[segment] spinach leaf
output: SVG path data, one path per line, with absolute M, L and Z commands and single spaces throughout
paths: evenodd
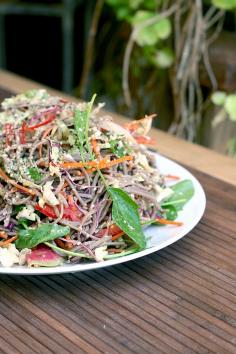
M 171 206 L 171 205 L 175 207 L 176 211 L 180 211 L 189 200 L 193 197 L 194 193 L 194 188 L 193 184 L 191 180 L 184 180 L 180 182 L 171 187 L 171 188 L 174 192 L 174 193 L 167 201 L 162 204 L 163 207 Z
M 96 95 L 93 95 L 93 96 L 90 102 L 89 102 L 86 110 L 82 111 L 78 109 L 75 110 L 74 123 L 75 128 L 77 136 L 78 139 L 77 144 L 80 150 L 81 156 L 83 161 L 85 161 L 85 154 L 84 145 L 87 145 L 86 146 L 91 158 L 93 158 L 91 147 L 89 143 L 88 135 L 89 127 L 89 119 L 93 104 L 96 97 Z
M 29 169 L 28 167 L 28 172 L 32 180 L 36 181 L 34 182 L 39 182 L 42 178 L 42 174 L 41 174 L 39 169 L 36 167 L 30 167 Z
M 67 226 L 66 227 L 55 224 L 41 224 L 36 228 L 34 229 L 28 228 L 24 230 L 20 230 L 18 234 L 18 238 L 16 241 L 16 247 L 20 249 L 27 248 L 32 248 L 36 246 L 41 243 L 48 241 L 53 240 L 59 237 L 62 237 L 66 235 L 70 232 L 70 228 Z
M 171 205 L 166 206 L 162 207 L 167 210 L 165 210 L 166 212 L 166 219 L 169 220 L 173 221 L 177 218 L 178 214 L 175 206 Z
M 144 235 L 141 224 L 138 210 L 138 206 L 136 203 L 126 192 L 119 188 L 111 188 L 107 188 L 113 203 L 112 206 L 112 218 L 115 224 L 119 226 L 140 248 L 145 248 L 146 244 L 145 236 Z

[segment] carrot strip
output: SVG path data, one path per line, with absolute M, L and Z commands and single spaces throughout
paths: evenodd
M 34 191 L 30 189 L 20 185 L 15 181 L 13 180 L 0 168 L 0 178 L 4 180 L 6 182 L 12 185 L 16 188 L 22 191 L 27 194 L 32 195 L 30 196 L 34 196 L 36 195 L 35 191 Z
M 140 126 L 141 125 L 148 119 L 152 119 L 156 117 L 158 115 L 156 114 L 152 114 L 150 115 L 145 117 L 137 120 L 132 121 L 129 123 L 125 125 L 125 128 L 131 132 L 131 133 L 136 131 Z
M 96 139 L 92 139 L 91 142 L 92 147 L 93 151 L 98 159 L 99 157 L 100 159 L 100 150 L 98 145 Z
M 161 224 L 168 225 L 182 226 L 183 224 L 183 222 L 173 221 L 165 219 L 157 218 L 156 221 Z
M 42 138 L 42 140 L 46 138 L 49 134 L 51 131 L 55 126 L 51 127 L 50 127 L 43 133 Z M 40 144 L 38 148 L 39 153 L 39 157 L 41 160 L 42 156 L 42 145 L 44 144 Z
M 167 174 L 169 175 L 165 175 L 164 177 L 165 179 L 178 180 L 181 178 L 178 176 Z
M 0 231 L 0 238 L 7 239 L 8 237 L 7 233 L 4 231 Z
M 5 241 L 1 241 L 0 243 L 0 247 L 4 247 L 13 242 L 17 239 L 17 236 L 14 236 L 9 239 Z
M 102 159 L 99 163 L 97 167 L 99 169 L 109 168 L 117 164 L 121 163 L 125 161 L 128 161 L 133 160 L 133 156 L 131 156 L 127 155 L 129 156 L 124 156 L 115 160 L 110 161 L 108 162 L 103 160 Z
M 85 167 L 87 166 L 92 167 L 97 167 L 98 163 L 95 161 L 88 161 L 86 162 L 66 162 L 58 164 L 59 166 L 60 167 L 66 169 L 73 169 Z
M 118 239 L 120 237 L 124 235 L 124 232 L 122 231 L 117 234 L 113 236 L 112 237 L 112 241 L 114 241 Z
M 67 162 L 61 163 L 60 162 L 59 167 L 67 169 L 79 168 L 88 166 L 93 168 L 88 170 L 85 172 L 90 172 L 94 171 L 95 168 L 100 169 L 109 168 L 117 164 L 121 163 L 125 161 L 129 161 L 133 159 L 133 156 L 129 156 L 129 155 L 110 161 L 109 161 L 105 158 L 98 162 L 97 161 L 77 162 Z

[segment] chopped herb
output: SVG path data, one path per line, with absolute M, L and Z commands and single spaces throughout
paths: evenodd
M 91 100 L 88 104 L 88 106 L 86 110 L 82 111 L 78 109 L 76 109 L 74 117 L 74 124 L 77 136 L 77 142 L 76 142 L 80 150 L 81 157 L 84 162 L 85 160 L 85 152 L 84 145 L 85 145 L 89 154 L 92 159 L 94 157 L 93 156 L 91 148 L 88 137 L 89 125 L 89 121 L 90 115 L 94 101 L 96 97 L 94 94 Z
M 28 167 L 28 172 L 30 176 L 33 181 L 37 182 L 41 181 L 42 177 L 42 174 L 41 174 L 39 169 L 36 167 L 30 167 L 29 169 Z

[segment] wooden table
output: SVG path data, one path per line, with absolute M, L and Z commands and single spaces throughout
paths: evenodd
M 236 215 L 236 168 L 235 161 L 204 149 L 171 137 L 163 133 L 152 131 L 159 139 L 160 151 L 191 167 L 192 171 L 204 186 L 207 197 L 207 208 L 203 219 L 191 233 L 176 243 L 159 252 L 128 263 L 100 270 L 65 275 L 45 276 L 0 276 L 0 353 L 87 353 L 91 354 L 104 353 L 167 353 L 202 353 L 236 353 Z M 2 72 L 0 76 L 0 97 L 5 96 L 36 84 Z

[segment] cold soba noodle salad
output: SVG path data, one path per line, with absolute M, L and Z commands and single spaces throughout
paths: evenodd
M 182 181 L 168 187 L 168 181 L 176 176 L 162 176 L 155 165 L 155 157 L 144 145 L 152 143 L 152 139 L 147 136 L 154 116 L 149 116 L 137 121 L 132 121 L 123 127 L 115 123 L 107 116 L 101 116 L 99 105 L 94 108 L 94 96 L 89 103 L 79 104 L 66 101 L 58 97 L 52 97 L 44 90 L 33 90 L 5 100 L 0 115 L 0 260 L 1 266 L 11 266 L 15 264 L 33 266 L 56 266 L 66 263 L 72 263 L 98 261 L 124 256 L 144 249 L 147 243 L 142 229 L 153 223 L 180 226 L 180 222 L 174 221 L 184 205 L 193 195 L 193 186 L 190 180 Z

